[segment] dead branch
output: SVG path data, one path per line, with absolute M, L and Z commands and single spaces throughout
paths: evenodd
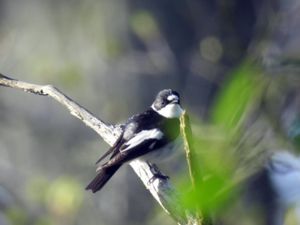
M 21 81 L 0 74 L 0 85 L 7 87 L 19 89 L 31 93 L 43 96 L 50 96 L 69 110 L 70 114 L 76 117 L 96 132 L 110 145 L 114 143 L 122 131 L 122 125 L 109 125 L 97 118 L 90 112 L 86 109 L 64 94 L 59 90 L 51 85 L 39 85 Z M 149 181 L 154 175 L 148 165 L 144 163 L 133 161 L 130 165 L 156 200 L 167 213 L 179 224 L 184 224 L 195 225 L 199 224 L 196 216 L 195 216 L 182 207 L 177 192 L 167 179 L 156 178 L 153 183 Z

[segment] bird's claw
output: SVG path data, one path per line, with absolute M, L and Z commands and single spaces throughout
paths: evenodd
M 153 183 L 156 179 L 160 179 L 167 180 L 169 179 L 169 176 L 164 175 L 160 173 L 158 173 L 154 174 L 150 179 L 149 178 L 148 185 Z
M 167 176 L 161 173 L 157 166 L 154 164 L 148 162 L 148 164 L 150 168 L 151 172 L 152 171 L 153 175 L 150 179 L 149 178 L 148 185 L 152 184 L 156 179 L 161 179 L 165 180 L 169 179 L 169 176 Z

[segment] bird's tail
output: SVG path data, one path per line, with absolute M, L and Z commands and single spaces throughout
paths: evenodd
M 99 169 L 98 172 L 97 176 L 87 185 L 86 190 L 92 190 L 93 194 L 94 193 L 100 190 L 106 183 L 114 174 L 119 168 L 120 168 L 121 164 L 117 165 L 115 165 L 104 167 Z

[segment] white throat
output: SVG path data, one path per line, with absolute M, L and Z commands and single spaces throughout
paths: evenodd
M 161 109 L 159 110 L 155 109 L 155 108 L 152 104 L 151 108 L 158 113 L 163 116 L 167 118 L 178 118 L 182 115 L 183 111 L 183 110 L 179 104 L 169 104 L 167 105 Z

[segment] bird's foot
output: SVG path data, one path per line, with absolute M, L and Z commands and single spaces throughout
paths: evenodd
M 165 175 L 161 172 L 160 171 L 156 165 L 154 164 L 152 164 L 148 163 L 149 166 L 151 171 L 152 171 L 153 175 L 150 179 L 149 178 L 148 184 L 152 184 L 156 179 L 162 179 L 166 180 L 169 179 L 169 176 Z
M 148 184 L 148 185 L 153 183 L 156 179 L 162 179 L 166 180 L 169 179 L 169 176 L 168 176 L 161 174 L 155 174 L 149 179 Z

